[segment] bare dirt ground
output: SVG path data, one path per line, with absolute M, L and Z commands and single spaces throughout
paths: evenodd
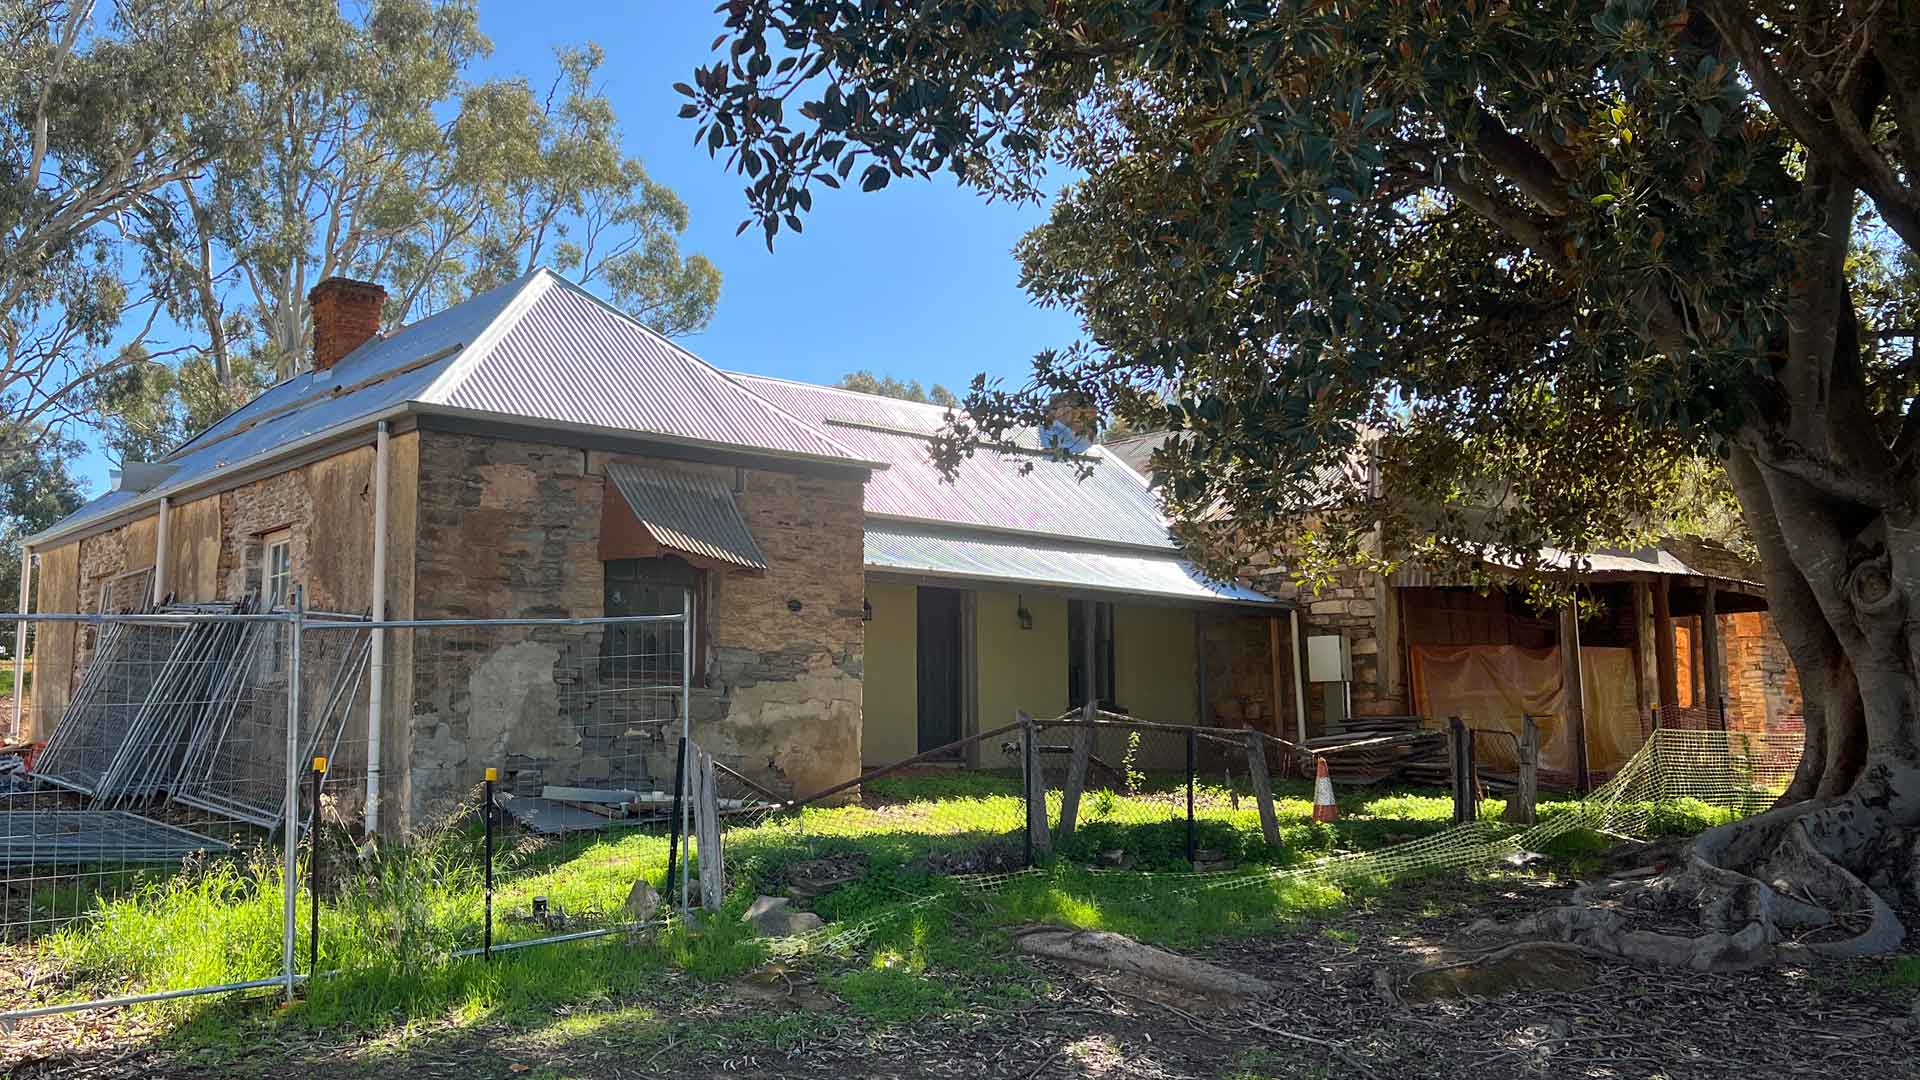
M 0 1037 L 0 1076 L 82 1079 L 171 1076 L 353 1077 L 397 1075 L 458 1080 L 717 1076 L 989 1080 L 1358 1077 L 1375 1080 L 1553 1078 L 1920 1078 L 1920 992 L 1890 977 L 1894 962 L 1882 960 L 1716 975 L 1644 970 L 1584 959 L 1548 979 L 1561 985 L 1500 996 L 1407 1003 L 1390 974 L 1447 955 L 1473 917 L 1510 918 L 1554 901 L 1558 887 L 1516 879 L 1451 884 L 1424 881 L 1372 906 L 1307 927 L 1289 927 L 1204 950 L 1206 959 L 1268 979 L 1281 989 L 1272 999 L 1231 1007 L 1065 966 L 1041 964 L 1038 998 L 1015 1013 L 983 1010 L 934 1021 L 888 1024 L 864 1020 L 796 969 L 751 984 L 716 986 L 682 978 L 636 990 L 631 998 L 557 1009 L 551 1023 L 445 1025 L 352 1042 L 255 1018 L 224 1045 L 194 1044 L 110 1018 L 44 1021 Z

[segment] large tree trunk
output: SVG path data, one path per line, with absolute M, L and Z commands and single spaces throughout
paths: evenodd
M 1521 932 L 1572 941 L 1647 961 L 1704 969 L 1751 966 L 1797 950 L 1844 956 L 1893 950 L 1905 939 L 1898 908 L 1920 906 L 1920 489 L 1912 450 L 1889 444 L 1864 392 L 1859 326 L 1843 270 L 1849 231 L 1835 227 L 1805 242 L 1789 287 L 1785 331 L 1757 366 L 1752 414 L 1732 446 L 1729 474 L 1762 561 L 1772 613 L 1802 680 L 1806 726 L 1803 760 L 1786 794 L 1771 812 L 1702 833 L 1680 865 L 1653 881 L 1610 883 L 1587 892 L 1584 904 L 1524 919 Z M 1854 193 L 1815 164 L 1808 170 L 1807 197 L 1827 222 L 1850 222 Z M 1635 908 L 1696 914 L 1701 934 L 1679 935 L 1632 929 Z

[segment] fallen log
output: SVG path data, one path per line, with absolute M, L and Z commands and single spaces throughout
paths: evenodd
M 1257 996 L 1273 993 L 1273 985 L 1257 978 L 1141 943 L 1120 934 L 1103 931 L 1078 930 L 1051 925 L 1035 925 L 1014 932 L 1016 949 L 1029 954 L 1127 973 L 1199 993 Z

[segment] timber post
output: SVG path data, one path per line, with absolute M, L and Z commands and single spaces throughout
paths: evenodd
M 1264 733 L 1251 729 L 1247 734 L 1247 758 L 1250 781 L 1259 811 L 1263 836 L 1268 847 L 1277 847 L 1280 843 L 1279 830 L 1267 760 Z
M 1062 837 L 1070 835 L 1076 827 L 1078 807 L 1085 787 L 1095 732 L 1094 725 L 1096 706 L 1091 697 L 1084 706 L 1082 720 L 1075 727 L 1068 773 L 1064 788 L 1059 830 Z
M 1539 735 L 1538 726 L 1532 715 L 1526 713 L 1523 717 L 1522 731 L 1518 746 L 1518 778 L 1517 789 L 1507 805 L 1503 818 L 1507 822 L 1530 825 L 1537 821 Z
M 1035 857 L 1046 857 L 1051 851 L 1051 839 L 1048 827 L 1044 775 L 1038 747 L 1038 729 L 1032 717 L 1023 712 L 1019 714 L 1022 723 L 1025 794 L 1027 813 L 1027 849 L 1029 866 L 1034 862 Z

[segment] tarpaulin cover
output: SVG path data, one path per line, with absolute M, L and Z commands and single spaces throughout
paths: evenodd
M 1575 770 L 1574 747 L 1567 729 L 1562 666 L 1558 649 L 1500 645 L 1414 645 L 1411 651 L 1411 672 L 1416 710 L 1436 726 L 1444 727 L 1449 717 L 1460 716 L 1471 728 L 1520 734 L 1524 715 L 1533 715 L 1541 736 L 1541 769 L 1571 775 Z M 1581 656 L 1589 766 L 1593 772 L 1610 773 L 1620 768 L 1640 746 L 1644 738 L 1636 709 L 1632 653 L 1628 648 L 1582 647 Z M 1478 762 L 1485 768 L 1509 772 L 1516 768 L 1514 739 L 1480 736 L 1475 743 Z

